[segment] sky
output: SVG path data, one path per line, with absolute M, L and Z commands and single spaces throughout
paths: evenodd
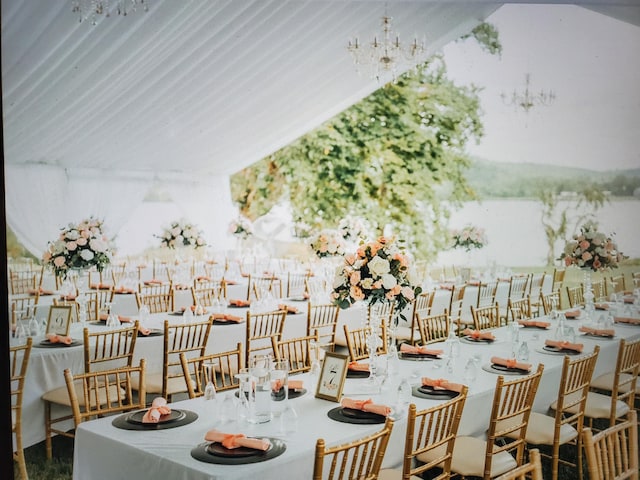
M 597 170 L 640 168 L 640 27 L 575 6 L 563 5 L 518 5 L 504 5 L 487 20 L 498 28 L 503 49 L 501 56 L 484 53 L 473 40 L 448 44 L 443 50 L 451 79 L 460 84 L 473 84 L 484 89 L 480 93 L 485 134 L 478 145 L 473 144 L 468 147 L 468 153 L 493 161 L 550 164 L 586 168 Z M 505 104 L 499 95 L 503 92 L 509 95 L 513 90 L 524 91 L 526 73 L 530 73 L 531 91 L 552 90 L 557 97 L 550 106 L 535 107 L 527 113 Z

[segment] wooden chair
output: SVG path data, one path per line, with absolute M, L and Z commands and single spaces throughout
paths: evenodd
M 316 304 L 308 303 L 306 335 L 309 336 L 317 333 L 320 346 L 326 351 L 334 351 L 336 344 L 337 327 L 340 309 L 336 304 Z
M 460 285 L 454 285 L 451 294 L 448 311 L 452 322 L 453 322 L 457 325 L 458 335 L 467 327 L 472 325 L 472 319 L 471 323 L 462 318 L 462 308 L 466 287 L 465 283 Z
M 10 299 L 10 306 L 11 310 L 10 325 L 11 331 L 14 332 L 17 327 L 18 323 L 27 321 L 31 318 L 36 316 L 39 302 L 39 294 L 32 295 L 27 294 L 23 295 L 13 296 Z
M 633 272 L 632 275 L 632 280 L 634 289 L 636 288 L 640 288 L 640 272 Z
M 488 429 L 485 437 L 479 438 L 468 436 L 460 436 L 456 438 L 451 465 L 451 472 L 464 477 L 481 477 L 486 480 L 502 475 L 522 465 L 526 443 L 525 436 L 529 422 L 529 417 L 544 366 L 539 364 L 536 372 L 530 375 L 519 377 L 513 380 L 505 381 L 503 376 L 498 376 Z M 511 437 L 511 441 L 507 443 L 498 443 L 499 438 Z
M 502 326 L 502 322 L 500 316 L 499 304 L 497 302 L 492 305 L 481 307 L 477 307 L 471 306 L 471 312 L 474 323 L 474 328 L 477 330 L 484 330 L 498 328 Z
M 185 382 L 180 357 L 181 352 L 189 358 L 199 356 L 204 356 L 213 320 L 211 317 L 206 320 L 182 324 L 170 324 L 168 319 L 164 321 L 163 365 L 161 372 L 147 374 L 145 389 L 146 393 L 162 397 L 171 403 L 173 395 L 188 392 L 188 388 Z M 134 389 L 140 390 L 140 386 L 134 384 Z
M 576 307 L 583 306 L 585 303 L 584 297 L 584 293 L 582 285 L 576 286 L 567 286 L 566 291 L 569 303 L 570 308 L 574 308 Z
M 512 321 L 516 321 L 525 319 L 529 319 L 533 317 L 533 313 L 532 309 L 531 300 L 529 296 L 527 296 L 518 300 L 513 300 L 509 298 L 507 302 L 507 322 Z
M 27 480 L 28 476 L 22 438 L 22 409 L 25 381 L 28 369 L 29 360 L 33 341 L 32 337 L 28 337 L 25 344 L 10 347 L 10 395 L 12 427 L 12 432 L 15 438 L 15 442 L 13 450 L 13 459 L 17 463 L 20 479 Z
M 20 295 L 33 293 L 38 290 L 42 282 L 43 272 L 43 268 L 37 268 L 32 268 L 18 270 L 9 269 L 8 275 L 9 277 L 9 293 L 12 295 Z
M 221 281 L 197 282 L 195 286 L 191 287 L 192 303 L 193 305 L 205 307 L 212 307 L 217 301 L 223 305 L 226 303 L 226 297 L 227 299 L 225 280 L 219 280 Z
M 81 310 L 79 303 L 74 300 L 71 300 L 59 298 L 54 298 L 52 302 L 53 306 L 67 306 L 71 307 L 71 322 L 78 322 Z M 89 320 L 88 315 L 86 320 Z
M 561 297 L 560 290 L 555 290 L 547 294 L 540 292 L 540 303 L 542 306 L 544 315 L 549 315 L 552 310 L 557 310 L 561 309 Z
M 468 388 L 465 386 L 460 394 L 453 399 L 433 407 L 418 411 L 415 404 L 410 404 L 409 406 L 405 439 L 403 465 L 401 470 L 395 469 L 381 469 L 378 480 L 393 480 L 397 479 L 408 480 L 422 478 L 422 474 L 436 467 L 442 469 L 442 473 L 438 475 L 429 475 L 430 480 L 444 480 L 450 478 L 450 466 L 456 437 L 467 395 Z
M 393 427 L 393 421 L 387 417 L 383 428 L 374 434 L 361 438 L 349 443 L 331 447 L 326 446 L 324 439 L 317 439 L 316 446 L 313 473 L 313 480 L 347 480 L 351 479 L 366 480 L 377 480 L 382 462 Z
M 442 314 L 432 315 L 419 316 L 417 322 L 420 334 L 420 341 L 421 345 L 425 345 L 443 341 L 448 338 L 450 330 L 450 318 L 446 309 Z
M 350 329 L 347 324 L 343 326 L 348 350 L 349 351 L 350 361 L 356 361 L 370 358 L 369 357 L 369 348 L 367 344 L 367 338 L 370 332 L 370 327 L 364 327 L 356 329 Z M 387 354 L 387 326 L 383 323 L 380 327 L 379 335 L 382 343 L 375 351 L 379 354 Z
M 411 322 L 409 326 L 398 326 L 396 329 L 396 341 L 399 343 L 406 342 L 412 345 L 417 344 L 420 340 L 420 332 L 418 326 L 418 316 L 426 316 L 430 315 L 435 295 L 435 291 L 433 290 L 429 292 L 422 292 L 414 299 L 411 318 Z
M 496 478 L 495 480 L 543 480 L 543 477 L 540 453 L 538 449 L 533 449 L 529 451 L 529 461 L 521 466 Z
M 275 356 L 272 345 L 272 338 L 275 337 L 278 341 L 282 338 L 282 334 L 287 313 L 285 309 L 276 311 L 256 313 L 247 312 L 246 323 L 245 365 L 250 365 L 250 356 L 258 354 L 270 354 Z
M 248 280 L 248 285 L 247 300 L 259 300 L 264 293 L 268 292 L 272 293 L 275 298 L 282 298 L 282 283 L 280 279 L 271 275 L 263 276 L 249 275 Z
M 394 303 L 386 303 L 376 303 L 368 305 L 367 320 L 369 324 L 374 316 L 380 319 L 380 324 L 384 323 L 388 327 L 390 326 L 393 320 L 394 308 Z
M 621 480 L 626 479 L 639 480 L 637 415 L 635 411 L 630 411 L 628 421 L 609 427 L 595 435 L 588 427 L 584 431 L 584 444 L 589 475 L 589 480 Z
M 637 380 L 640 369 L 640 338 L 629 342 L 621 338 L 619 346 L 615 369 L 597 377 L 591 382 L 591 390 L 588 395 L 585 410 L 585 416 L 589 421 L 589 427 L 594 430 L 593 419 L 607 419 L 611 427 L 624 416 L 634 409 L 635 396 L 637 387 Z
M 83 342 L 84 374 L 114 368 L 131 367 L 133 360 L 137 336 L 138 320 L 131 324 L 119 329 L 90 332 L 88 328 L 83 328 Z M 59 428 L 55 425 L 71 419 L 73 415 L 72 411 L 68 413 L 61 413 L 58 417 L 53 416 L 54 406 L 70 408 L 72 407 L 70 398 L 65 387 L 61 387 L 45 392 L 42 396 L 45 408 L 45 446 L 47 458 L 52 459 L 52 438 L 54 434 L 60 435 L 70 438 L 75 438 L 73 433 Z
M 86 301 L 86 312 L 88 321 L 96 321 L 99 319 L 101 314 L 108 314 L 110 311 L 110 307 L 114 299 L 114 293 L 113 289 L 94 289 L 84 293 Z
M 174 311 L 174 291 L 171 284 L 163 284 L 161 285 L 144 285 L 140 287 L 140 291 L 136 293 L 136 301 L 138 310 L 143 304 L 147 306 L 151 314 L 158 313 L 168 313 Z
M 592 281 L 591 285 L 594 296 L 594 301 L 599 302 L 608 300 L 607 288 L 606 287 L 606 282 L 604 278 Z M 583 298 L 584 296 L 584 291 L 586 285 L 582 284 L 583 292 Z
M 325 279 L 320 277 L 307 277 L 305 280 L 305 285 L 306 291 L 312 302 L 315 299 L 322 297 L 325 293 L 327 287 Z
M 302 373 L 311 370 L 312 360 L 313 358 L 311 348 L 312 342 L 320 342 L 317 331 L 314 335 L 308 336 L 291 338 L 283 340 L 277 340 L 273 336 L 271 340 L 276 360 L 289 360 L 289 374 Z
M 236 375 L 244 366 L 244 357 L 242 349 L 242 343 L 238 343 L 235 350 L 203 355 L 189 358 L 184 352 L 180 352 L 179 357 L 189 398 L 195 398 L 203 396 L 206 384 L 203 381 L 205 377 L 203 373 L 205 365 L 210 364 L 214 365 L 214 370 L 215 374 L 211 379 L 217 392 L 238 388 L 240 383 Z
M 626 291 L 626 283 L 624 274 L 620 274 L 622 275 L 612 276 L 610 279 L 608 285 L 612 288 L 607 288 L 607 294 L 609 295 L 612 293 L 622 293 Z
M 300 273 L 288 272 L 287 276 L 286 297 L 291 298 L 300 298 L 308 295 L 307 288 L 306 279 L 311 275 L 308 273 Z
M 497 280 L 492 282 L 481 282 L 477 287 L 478 291 L 476 301 L 476 308 L 494 305 L 497 289 L 498 284 Z
M 566 273 L 566 269 L 560 269 L 554 268 L 553 275 L 552 291 L 561 290 L 564 285 L 564 281 Z
M 508 299 L 516 300 L 520 300 L 525 298 L 528 293 L 531 284 L 532 274 L 523 274 L 519 275 L 512 275 L 509 280 Z
M 129 366 L 101 371 L 73 374 L 68 368 L 63 371 L 70 404 L 73 414 L 74 425 L 76 429 L 81 423 L 92 419 L 145 408 L 145 395 L 144 389 L 138 391 L 138 395 L 134 394 L 133 384 L 144 385 L 145 381 L 146 359 L 141 359 L 138 366 Z
M 544 282 L 546 274 L 543 272 L 536 274 L 532 274 L 528 295 L 531 300 L 532 313 L 535 317 L 539 316 L 542 305 L 540 300 L 540 296 L 543 291 Z
M 532 412 L 529 419 L 529 423 L 526 435 L 526 441 L 529 448 L 541 448 L 545 446 L 551 450 L 551 454 L 541 453 L 542 456 L 551 460 L 552 480 L 558 480 L 558 468 L 560 463 L 577 468 L 578 472 L 578 478 L 583 479 L 582 448 L 582 439 L 581 435 L 584 422 L 584 412 L 590 383 L 600 349 L 597 345 L 592 353 L 575 358 L 564 356 L 562 371 L 557 399 L 550 406 L 550 410 L 554 413 L 553 417 L 542 413 Z M 576 464 L 567 458 L 560 458 L 560 448 L 565 445 L 573 445 L 573 458 L 577 458 Z

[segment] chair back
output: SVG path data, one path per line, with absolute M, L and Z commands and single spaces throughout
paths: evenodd
M 245 364 L 249 366 L 249 360 L 252 355 L 259 354 L 271 354 L 275 356 L 272 344 L 272 337 L 279 341 L 281 339 L 287 314 L 286 310 L 275 310 L 277 311 L 255 313 L 247 312 L 246 325 Z
M 490 479 L 493 456 L 501 452 L 509 452 L 514 458 L 517 466 L 522 466 L 526 444 L 526 432 L 531 411 L 540 380 L 545 366 L 540 363 L 535 373 L 506 382 L 501 374 L 497 379 L 487 437 L 483 478 Z M 507 443 L 499 443 L 500 439 L 507 437 L 512 440 Z
M 137 307 L 140 308 L 143 304 L 147 306 L 151 314 L 158 313 L 168 313 L 174 311 L 174 291 L 171 284 L 162 284 L 158 285 L 140 285 L 140 292 L 136 292 L 136 297 Z
M 637 411 L 631 410 L 629 414 L 627 420 L 622 423 L 611 426 L 595 435 L 590 428 L 585 428 L 583 432 L 583 440 L 590 480 L 621 480 L 626 479 L 639 480 Z
M 371 331 L 371 327 L 364 327 L 356 329 L 350 329 L 346 324 L 343 326 L 348 350 L 349 351 L 350 361 L 356 361 L 369 358 L 369 349 L 367 340 Z M 377 349 L 376 354 L 387 354 L 387 327 L 385 323 L 382 323 L 380 327 L 379 335 L 381 339 L 381 344 Z
M 561 308 L 561 297 L 560 290 L 555 290 L 547 294 L 540 292 L 540 302 L 542 306 L 544 315 L 549 315 L 553 309 L 557 310 Z
M 315 277 L 307 277 L 305 280 L 306 291 L 312 301 L 316 298 L 321 297 L 325 292 L 327 285 L 326 280 L 320 276 Z
M 168 319 L 164 321 L 163 373 L 161 395 L 169 401 L 173 393 L 187 392 L 188 389 L 184 381 L 184 375 L 179 354 L 184 353 L 187 358 L 198 356 L 204 356 L 213 320 L 210 318 L 204 321 L 182 324 L 170 324 Z
M 74 422 L 76 428 L 84 421 L 104 416 L 145 408 L 145 393 L 144 384 L 146 364 L 146 359 L 141 359 L 139 365 L 93 372 L 87 372 L 73 375 L 69 369 L 64 369 L 64 375 L 72 411 Z M 138 395 L 134 395 L 134 384 L 139 385 Z
M 542 273 L 532 274 L 528 292 L 527 293 L 530 297 L 532 299 L 536 302 L 539 297 L 543 287 L 545 278 L 545 274 L 543 271 Z
M 474 328 L 477 330 L 484 330 L 496 328 L 501 326 L 500 312 L 498 303 L 497 302 L 492 305 L 481 307 L 477 307 L 471 306 L 471 312 L 474 323 Z
M 608 299 L 607 293 L 606 282 L 604 278 L 597 280 L 593 280 L 591 284 L 592 291 L 594 295 L 594 301 L 598 302 L 599 301 L 605 301 Z M 585 284 L 582 284 L 583 294 L 583 299 L 586 286 Z
M 92 289 L 84 293 L 86 300 L 86 312 L 88 321 L 95 321 L 99 320 L 101 314 L 108 314 L 110 310 L 110 306 L 114 298 L 114 289 Z
M 216 301 L 224 303 L 227 296 L 226 292 L 226 288 L 224 280 L 212 280 L 214 281 L 200 282 L 195 281 L 195 285 L 191 288 L 192 300 L 192 304 L 197 306 L 208 307 L 213 306 Z
M 334 304 L 316 304 L 308 303 L 307 318 L 307 324 L 306 335 L 309 336 L 317 333 L 319 343 L 325 351 L 334 351 L 335 347 L 338 319 L 340 310 L 338 305 Z
M 239 342 L 234 350 L 203 355 L 189 358 L 183 351 L 179 355 L 180 360 L 189 398 L 195 398 L 203 396 L 205 392 L 206 383 L 203 381 L 206 377 L 205 372 L 205 366 L 213 365 L 211 380 L 217 392 L 238 388 L 240 383 L 237 374 L 244 366 L 244 358 L 242 348 L 242 343 Z
M 278 340 L 274 337 L 271 338 L 276 360 L 288 360 L 289 364 L 289 374 L 302 373 L 311 370 L 313 357 L 312 352 L 312 346 L 318 343 L 319 339 L 317 331 L 314 335 L 293 338 L 282 340 Z
M 573 308 L 584 305 L 585 302 L 584 297 L 583 285 L 579 285 L 577 286 L 567 286 L 566 291 L 569 303 L 570 308 Z
M 448 311 L 452 321 L 457 325 L 459 331 L 461 327 L 463 302 L 466 288 L 466 284 L 459 285 L 454 285 L 452 289 L 451 294 Z
M 410 344 L 414 345 L 420 341 L 420 334 L 418 324 L 418 317 L 420 316 L 424 317 L 430 315 L 435 295 L 435 290 L 430 290 L 432 291 L 420 293 L 412 302 L 412 307 L 411 324 L 406 335 L 406 339 Z M 395 337 L 398 341 L 403 340 L 397 336 Z
M 33 293 L 41 286 L 43 274 L 43 267 L 38 268 L 34 267 L 33 268 L 21 269 L 9 269 L 8 276 L 9 274 L 9 293 L 12 295 L 17 295 Z
M 532 276 L 531 274 L 520 274 L 516 275 L 511 275 L 509 282 L 508 299 L 517 300 L 524 299 L 527 294 L 530 287 Z
M 415 404 L 410 404 L 408 413 L 402 475 L 402 479 L 421 478 L 423 473 L 438 467 L 443 471 L 438 476 L 429 476 L 433 480 L 442 480 L 450 478 L 452 455 L 460 421 L 467 396 L 468 388 L 465 386 L 458 396 L 451 400 L 430 408 L 418 411 Z
M 620 274 L 622 275 L 612 276 L 610 280 L 609 284 L 611 288 L 606 290 L 608 294 L 613 293 L 621 293 L 626 291 L 626 283 L 624 274 Z
M 495 478 L 495 480 L 543 480 L 542 465 L 540 451 L 536 448 L 528 450 L 529 461 L 526 463 L 506 473 Z
M 421 344 L 424 345 L 431 343 L 439 342 L 447 339 L 450 331 L 450 318 L 446 309 L 442 314 L 421 316 L 417 312 L 417 324 L 420 332 Z
M 299 298 L 303 297 L 308 294 L 306 280 L 310 275 L 309 273 L 300 273 L 288 272 L 287 279 L 286 296 L 290 298 L 292 297 Z
M 270 292 L 277 298 L 282 297 L 282 287 L 280 279 L 272 275 L 259 276 L 255 275 L 249 275 L 248 280 L 248 287 L 247 298 L 249 301 L 254 300 L 260 300 L 264 293 Z
M 561 290 L 562 286 L 563 286 L 566 273 L 566 269 L 559 269 L 555 268 L 553 274 L 553 278 L 552 291 Z
M 37 292 L 35 295 L 25 294 L 10 297 L 11 319 L 11 325 L 12 332 L 17 327 L 18 323 L 26 321 L 30 318 L 36 316 L 39 299 L 39 295 Z
M 54 298 L 52 302 L 53 306 L 67 306 L 71 307 L 71 322 L 75 322 L 79 321 L 79 316 L 81 311 L 80 304 L 74 300 L 67 299 L 61 298 Z M 89 318 L 87 315 L 87 321 Z
M 533 318 L 533 314 L 530 297 L 527 296 L 518 300 L 514 300 L 508 297 L 507 304 L 507 321 L 514 321 Z
M 367 480 L 377 480 L 382 462 L 393 427 L 393 421 L 387 418 L 383 428 L 374 434 L 358 439 L 353 442 L 332 447 L 327 447 L 323 439 L 318 439 L 316 445 L 313 474 L 313 480 L 346 480 L 350 479 Z
M 619 402 L 624 402 L 630 411 L 634 409 L 634 405 L 637 386 L 637 380 L 640 370 L 640 338 L 633 341 L 622 339 L 620 341 L 612 385 L 610 417 L 609 421 L 610 425 L 614 425 L 616 421 L 620 416 L 618 409 Z
M 496 296 L 498 281 L 493 281 L 491 282 L 482 282 L 477 286 L 478 290 L 476 304 L 476 308 L 493 305 L 495 302 L 495 296 Z
M 33 341 L 32 337 L 28 337 L 25 344 L 10 347 L 10 397 L 12 425 L 12 431 L 15 437 L 15 442 L 13 450 L 13 459 L 17 463 L 20 476 L 23 479 L 28 479 L 22 439 L 22 411 L 24 390 L 30 355 Z
M 84 363 L 85 372 L 123 367 L 132 365 L 138 330 L 139 323 L 137 319 L 136 321 L 124 327 L 112 330 L 103 330 L 90 332 L 88 328 L 83 328 Z
M 376 303 L 368 305 L 367 317 L 367 321 L 370 325 L 372 318 L 376 317 L 380 319 L 380 323 L 387 325 L 387 327 L 391 324 L 394 311 L 395 303 L 389 303 L 386 302 L 382 303 Z

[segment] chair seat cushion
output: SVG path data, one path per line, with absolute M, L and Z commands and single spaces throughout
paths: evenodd
M 584 415 L 587 417 L 592 418 L 609 418 L 611 415 L 611 410 L 612 398 L 609 396 L 593 392 L 588 392 Z M 627 404 L 617 399 L 616 404 L 616 418 L 626 415 L 629 411 L 629 408 Z M 575 405 L 572 407 L 565 409 L 566 412 L 575 413 L 578 411 L 579 405 Z M 552 402 L 551 407 L 554 411 L 556 407 L 556 402 Z M 568 400 L 571 396 L 571 395 L 567 396 Z
M 597 377 L 590 382 L 590 387 L 595 389 L 607 391 L 612 391 L 614 382 L 615 376 L 614 372 L 608 372 Z M 632 377 L 630 374 L 622 373 L 619 379 L 619 391 L 623 392 L 627 392 L 630 388 L 629 383 Z
M 486 441 L 473 437 L 463 436 L 456 438 L 454 448 L 451 467 L 451 471 L 463 476 L 472 476 L 483 477 L 485 460 L 486 445 Z M 517 467 L 515 459 L 507 452 L 503 451 L 492 456 L 491 477 L 497 476 L 507 472 Z M 442 446 L 418 456 L 418 460 L 425 463 L 435 460 L 444 454 Z
M 554 441 L 555 420 L 553 417 L 535 412 L 531 412 L 526 433 L 526 441 L 528 444 L 541 445 L 553 445 Z M 559 440 L 559 444 L 563 445 L 577 438 L 578 432 L 574 427 L 568 424 L 565 424 L 560 426 Z

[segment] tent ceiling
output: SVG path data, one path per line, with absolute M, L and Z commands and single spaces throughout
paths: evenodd
M 432 53 L 470 29 L 497 9 L 502 3 L 482 1 L 242 0 L 151 0 L 149 13 L 99 19 L 97 26 L 88 21 L 79 23 L 67 0 L 28 1 L 2 0 L 2 72 L 5 163 L 42 163 L 70 168 L 107 168 L 120 171 L 165 172 L 224 175 L 233 173 L 274 151 L 376 89 L 377 83 L 357 74 L 345 46 L 353 34 L 367 40 L 379 32 L 380 18 L 387 10 L 401 39 L 424 35 Z M 614 5 L 617 12 L 638 12 L 636 0 L 582 2 L 598 8 Z

